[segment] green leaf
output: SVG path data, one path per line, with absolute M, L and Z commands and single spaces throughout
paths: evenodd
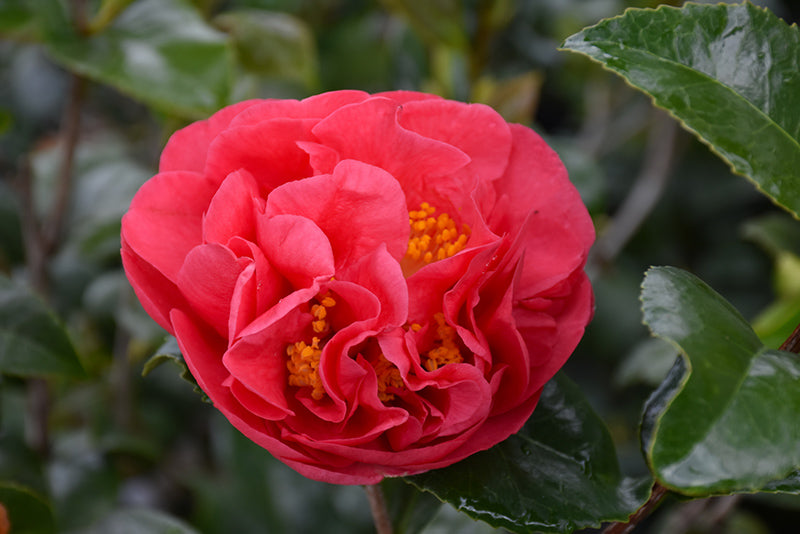
M 518 532 L 569 532 L 582 528 L 596 526 L 605 521 L 623 521 L 646 501 L 650 480 L 638 481 L 623 477 L 620 472 L 614 447 L 606 427 L 593 411 L 577 387 L 562 375 L 558 375 L 545 386 L 538 405 L 531 418 L 519 433 L 489 450 L 474 455 L 450 467 L 406 478 L 415 486 L 432 493 L 474 518 Z
M 800 182 L 797 178 L 800 164 L 800 32 L 795 24 L 791 27 L 767 10 L 746 3 L 737 5 L 706 5 L 688 4 L 679 9 L 666 6 L 653 10 L 629 9 L 621 16 L 605 20 L 568 38 L 563 45 L 566 49 L 582 53 L 625 78 L 631 85 L 651 96 L 656 105 L 667 110 L 731 166 L 734 171 L 751 179 L 762 192 L 796 215 L 800 214 Z
M 225 12 L 214 19 L 214 23 L 233 37 L 241 64 L 247 69 L 267 77 L 298 81 L 310 87 L 316 85 L 318 71 L 314 36 L 307 24 L 302 20 L 288 14 L 252 9 Z
M 0 372 L 21 376 L 51 376 L 82 377 L 84 373 L 80 362 L 66 332 L 44 303 L 29 290 L 16 284 L 0 274 Z
M 42 497 L 27 487 L 7 482 L 0 482 L 0 503 L 5 507 L 11 527 L 11 533 L 38 534 L 50 534 L 56 532 L 52 509 Z
M 171 361 L 180 368 L 180 377 L 193 386 L 195 392 L 199 394 L 204 402 L 211 403 L 210 399 L 202 390 L 195 379 L 191 374 L 180 351 L 177 341 L 174 337 L 170 336 L 167 340 L 148 360 L 145 364 L 142 371 L 142 377 L 146 376 L 157 367 L 166 362 Z
M 800 468 L 800 428 L 797 424 L 797 415 L 800 411 L 800 357 L 790 353 L 767 349 L 740 314 L 718 294 L 690 273 L 671 267 L 656 267 L 649 270 L 644 280 L 641 297 L 645 322 L 655 335 L 675 345 L 684 354 L 659 388 L 647 402 L 642 429 L 643 448 L 653 473 L 664 486 L 688 495 L 699 496 L 723 493 L 760 491 L 769 483 L 784 479 Z M 800 493 L 800 485 L 785 483 L 780 490 Z
M 22 40 L 30 40 L 34 39 L 37 33 L 37 29 L 35 13 L 32 8 L 30 0 L 3 0 L 0 4 L 0 36 L 16 38 Z
M 49 54 L 68 69 L 115 88 L 166 113 L 195 118 L 204 117 L 228 103 L 233 65 L 232 49 L 225 35 L 207 25 L 195 8 L 183 0 L 138 0 L 128 7 L 109 27 L 94 35 L 87 37 L 81 35 L 71 27 L 59 3 L 54 0 L 39 0 L 45 7 L 39 11 L 47 31 L 45 40 Z

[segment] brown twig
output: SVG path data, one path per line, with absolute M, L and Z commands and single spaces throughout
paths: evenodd
M 54 252 L 62 235 L 73 184 L 73 170 L 75 154 L 79 136 L 80 118 L 80 111 L 86 84 L 85 79 L 77 75 L 73 75 L 68 100 L 65 107 L 62 119 L 61 135 L 63 144 L 61 162 L 57 179 L 57 191 L 50 215 L 45 222 L 42 228 L 42 244 L 46 257 Z
M 781 350 L 791 352 L 796 354 L 800 354 L 800 323 L 794 330 L 791 335 L 787 338 L 779 348 Z
M 78 139 L 80 120 L 80 109 L 85 88 L 85 79 L 73 74 L 71 89 L 63 114 L 60 134 L 63 145 L 63 151 L 59 170 L 56 196 L 49 216 L 40 222 L 37 216 L 34 197 L 34 182 L 29 160 L 24 160 L 21 166 L 19 185 L 22 204 L 22 226 L 25 245 L 26 264 L 30 282 L 33 288 L 46 298 L 49 292 L 49 282 L 47 270 L 48 261 L 56 251 L 63 231 L 73 183 L 73 166 Z M 28 414 L 26 430 L 28 440 L 32 448 L 44 456 L 49 455 L 49 421 L 51 398 L 48 381 L 35 377 L 29 381 L 27 393 Z
M 602 534 L 625 534 L 631 532 L 641 521 L 652 513 L 667 493 L 668 489 L 656 482 L 653 487 L 648 501 L 633 514 L 632 514 L 627 522 L 619 522 L 608 525 L 602 532 Z
M 376 534 L 392 534 L 392 526 L 383 492 L 379 484 L 370 485 L 364 486 L 366 492 L 376 529 Z

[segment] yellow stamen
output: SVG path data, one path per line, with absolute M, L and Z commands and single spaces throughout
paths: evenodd
M 457 229 L 455 221 L 446 213 L 442 213 L 435 217 L 436 208 L 424 201 L 418 210 L 409 211 L 409 222 L 411 231 L 404 263 L 404 270 L 408 276 L 426 264 L 453 256 L 465 248 L 470 232 L 469 225 L 461 224 L 461 231 Z
M 433 371 L 444 365 L 451 363 L 460 363 L 464 361 L 456 341 L 456 332 L 454 328 L 446 324 L 443 313 L 435 313 L 434 318 L 437 324 L 436 337 L 434 342 L 435 346 L 423 356 L 422 366 L 429 371 Z
M 319 401 L 325 394 L 318 371 L 321 352 L 319 345 L 320 338 L 313 336 L 311 346 L 302 341 L 296 342 L 287 346 L 286 352 L 290 359 L 287 362 L 287 367 L 289 371 L 288 383 L 292 386 L 303 387 L 307 386 L 312 388 L 312 398 Z
M 286 351 L 289 358 L 286 365 L 289 372 L 288 381 L 289 386 L 304 387 L 312 387 L 312 399 L 318 400 L 322 399 L 325 393 L 318 370 L 322 350 L 319 343 L 324 343 L 324 338 L 330 331 L 330 324 L 326 319 L 328 315 L 328 308 L 335 306 L 336 302 L 330 295 L 325 295 L 318 303 L 311 306 L 311 314 L 314 319 L 311 324 L 313 332 L 324 337 L 312 336 L 311 344 L 301 341 L 291 343 L 287 346 Z
M 377 376 L 378 384 L 378 394 L 379 398 L 383 403 L 394 399 L 395 395 L 391 392 L 386 390 L 390 388 L 398 389 L 402 389 L 406 386 L 403 381 L 398 368 L 386 359 L 384 355 L 380 353 L 378 362 L 374 367 Z

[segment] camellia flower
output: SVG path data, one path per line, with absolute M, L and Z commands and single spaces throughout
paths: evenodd
M 387 476 L 407 475 L 446 466 L 497 443 L 517 431 L 530 416 L 544 386 L 573 351 L 593 313 L 593 293 L 583 268 L 595 232 L 590 219 L 558 156 L 531 129 L 507 123 L 488 106 L 450 101 L 422 93 L 336 91 L 301 100 L 254 100 L 232 105 L 173 134 L 162 154 L 159 172 L 138 191 L 122 223 L 122 257 L 127 275 L 147 313 L 176 338 L 189 369 L 215 406 L 247 437 L 308 478 L 343 484 L 371 484 Z

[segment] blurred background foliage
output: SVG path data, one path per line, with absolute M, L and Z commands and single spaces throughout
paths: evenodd
M 645 474 L 637 428 L 644 400 L 672 366 L 676 352 L 650 337 L 642 323 L 638 296 L 642 275 L 649 265 L 671 264 L 694 272 L 741 310 L 769 346 L 777 347 L 800 320 L 800 230 L 792 218 L 780 211 L 641 95 L 584 58 L 557 50 L 567 35 L 630 7 L 653 7 L 664 2 L 639 0 L 0 0 L 0 306 L 0 468 L 0 494 L 17 532 L 171 532 L 236 533 L 372 532 L 372 523 L 361 488 L 329 486 L 304 479 L 240 436 L 179 377 L 179 367 L 164 364 L 142 379 L 143 362 L 164 342 L 164 333 L 143 312 L 126 281 L 119 260 L 119 221 L 136 189 L 155 172 L 160 150 L 172 131 L 231 102 L 254 97 L 300 98 L 324 91 L 347 88 L 370 90 L 414 89 L 493 106 L 508 120 L 534 126 L 560 153 L 593 216 L 599 237 L 589 264 L 598 303 L 595 319 L 566 369 L 610 427 L 626 475 Z M 641 532 L 795 532 L 800 506 L 798 497 L 760 495 L 681 502 L 672 498 L 641 528 Z M 433 516 L 424 532 L 489 532 L 491 528 L 420 496 L 415 514 L 404 512 L 404 532 L 415 532 Z M 791 23 L 800 17 L 800 6 L 789 0 L 756 1 Z M 40 355 L 33 367 L 18 357 L 22 340 L 39 339 L 25 351 Z M 389 495 L 409 491 L 404 484 L 386 484 Z

